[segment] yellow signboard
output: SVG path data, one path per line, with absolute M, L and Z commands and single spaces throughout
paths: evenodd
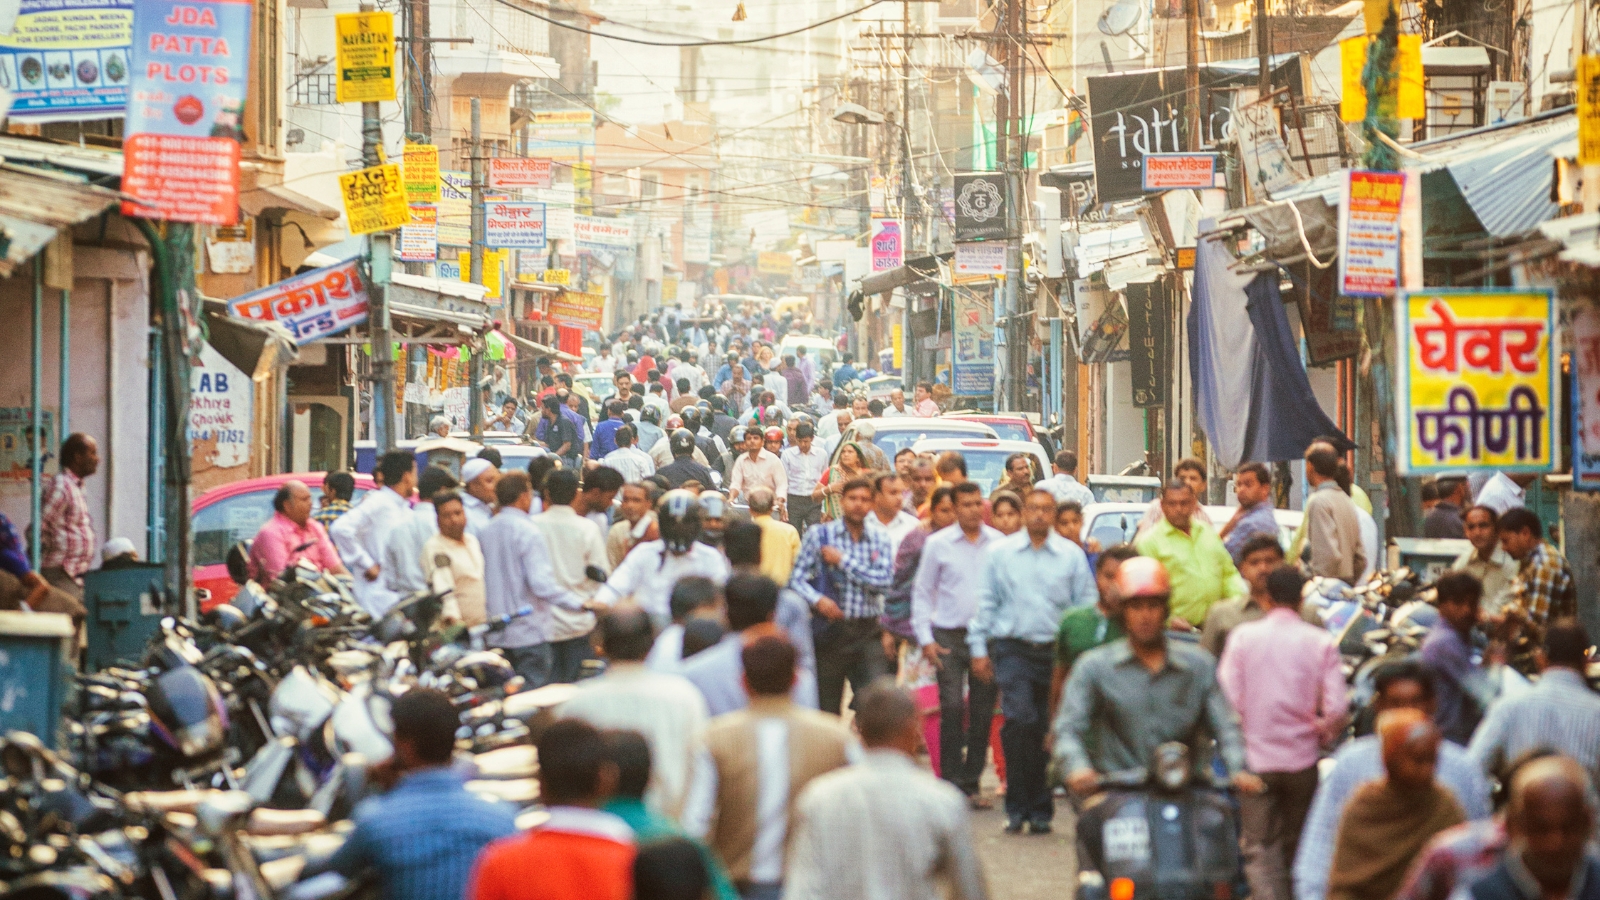
M 389 12 L 340 13 L 335 16 L 337 69 L 336 88 L 336 101 L 340 103 L 394 101 L 396 97 L 394 66 L 395 47 L 393 14 Z
M 758 260 L 758 270 L 759 274 L 778 275 L 791 275 L 793 268 L 793 258 L 789 253 L 767 251 L 759 253 Z
M 350 234 L 363 234 L 400 227 L 411 223 L 411 214 L 401 182 L 400 167 L 392 162 L 343 174 L 338 178 Z
M 551 111 L 533 111 L 532 125 L 566 125 L 573 126 L 594 124 L 594 113 L 589 110 L 555 110 Z
M 429 144 L 416 144 L 407 142 L 404 147 L 402 172 L 405 193 L 409 203 L 438 203 L 440 198 L 440 184 L 439 155 L 437 146 Z
M 1423 119 L 1426 114 L 1421 48 L 1422 35 L 1402 34 L 1397 37 L 1396 66 L 1398 74 L 1396 119 Z M 1341 75 L 1342 89 L 1340 111 L 1342 121 L 1349 122 L 1362 121 L 1366 116 L 1368 99 L 1362 79 L 1370 38 L 1366 36 L 1359 36 L 1340 41 Z
M 1576 73 L 1576 85 L 1578 116 L 1578 164 L 1583 165 L 1600 165 L 1600 55 L 1584 55 L 1579 58 Z
M 545 283 L 561 285 L 570 285 L 571 273 L 569 269 L 562 268 L 560 269 L 546 269 L 541 274 L 541 280 Z
M 1400 383 L 1396 392 L 1397 426 L 1405 441 L 1400 457 L 1401 470 L 1411 474 L 1475 468 L 1529 472 L 1548 471 L 1555 463 L 1559 398 L 1556 392 L 1560 366 L 1555 302 L 1550 291 L 1525 289 L 1485 290 L 1431 289 L 1404 293 L 1396 305 L 1397 333 L 1407 360 L 1399 369 Z
M 483 253 L 482 272 L 482 283 L 488 290 L 485 299 L 496 299 L 502 297 L 502 276 L 504 263 L 509 254 L 509 251 L 485 249 Z M 462 281 L 471 283 L 471 272 L 470 251 L 464 250 L 458 252 L 458 258 Z

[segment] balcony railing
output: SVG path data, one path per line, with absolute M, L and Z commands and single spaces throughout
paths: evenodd
M 455 0 L 455 37 L 472 37 L 474 53 L 489 50 L 516 57 L 547 57 L 549 52 L 549 26 L 546 22 L 508 7 L 495 0 Z

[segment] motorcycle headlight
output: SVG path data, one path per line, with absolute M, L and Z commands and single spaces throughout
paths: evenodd
M 1161 788 L 1168 791 L 1177 791 L 1182 789 L 1188 784 L 1191 773 L 1189 750 L 1186 744 L 1175 742 L 1168 742 L 1156 748 L 1153 766 L 1154 779 Z

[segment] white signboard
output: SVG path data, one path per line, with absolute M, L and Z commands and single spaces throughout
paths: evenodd
M 490 188 L 498 190 L 508 190 L 526 188 L 549 188 L 552 180 L 552 160 L 547 158 L 502 157 L 489 159 L 488 181 Z
M 545 218 L 546 207 L 543 203 L 527 202 L 489 202 L 484 205 L 485 242 L 488 246 L 498 248 L 544 249 L 546 245 Z
M 635 245 L 632 220 L 605 218 L 579 215 L 574 217 L 575 240 L 580 244 L 631 249 Z
M 956 243 L 953 267 L 956 276 L 1004 275 L 1006 247 L 1005 242 L 995 241 Z
M 188 433 L 197 468 L 231 469 L 248 464 L 251 439 L 251 415 L 254 385 L 251 379 L 207 343 L 202 343 L 198 360 L 191 370 L 191 398 Z

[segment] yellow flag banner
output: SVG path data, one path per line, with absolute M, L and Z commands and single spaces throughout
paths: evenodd
M 1583 165 L 1600 165 L 1600 55 L 1582 55 L 1578 61 L 1576 83 L 1578 115 L 1578 164 Z

